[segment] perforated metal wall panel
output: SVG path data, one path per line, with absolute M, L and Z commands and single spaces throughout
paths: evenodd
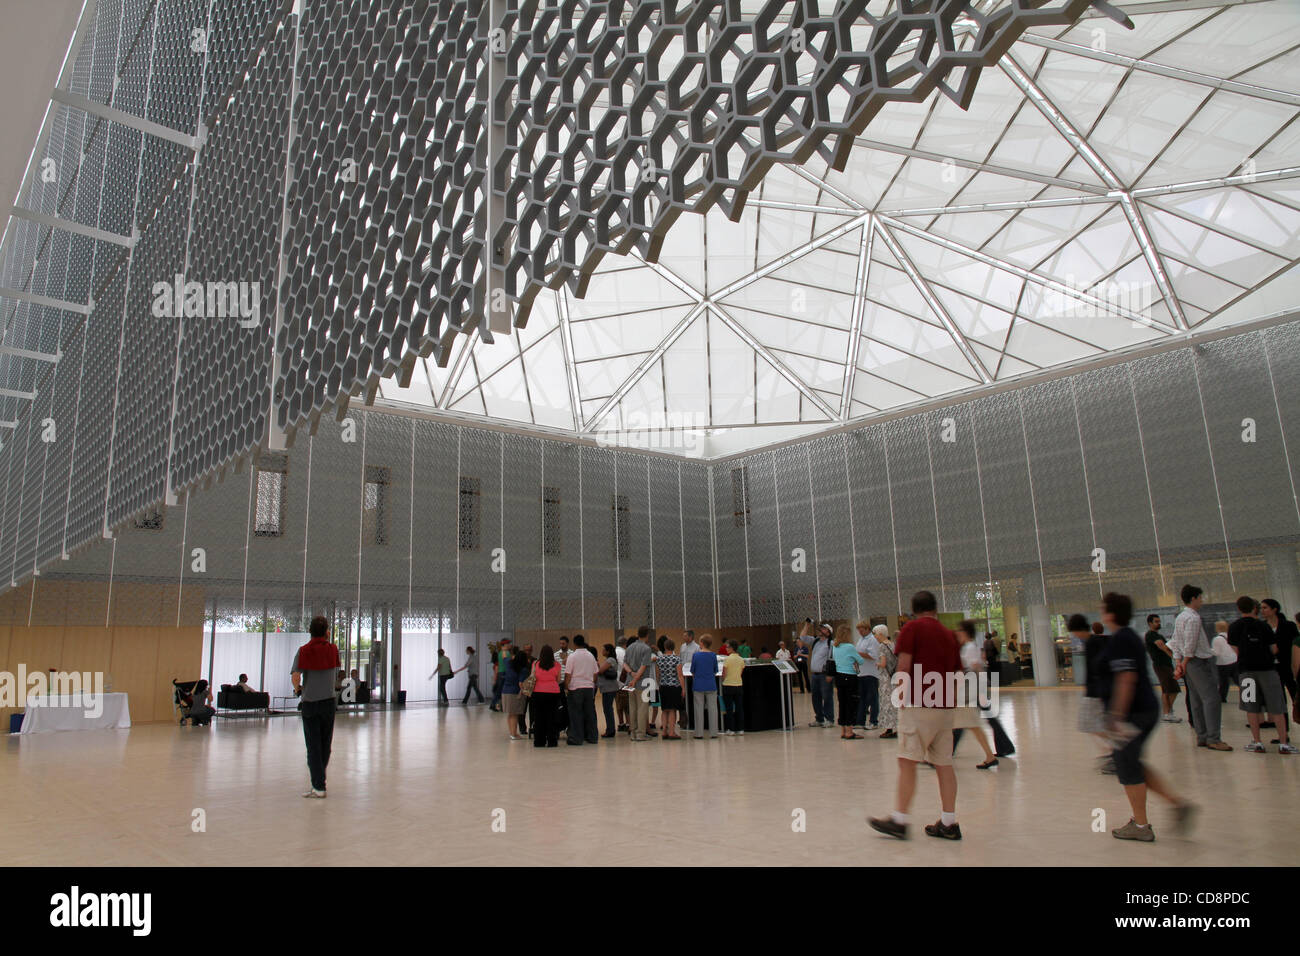
M 842 445 L 841 453 L 847 458 L 853 507 L 853 529 L 858 587 L 855 597 L 864 614 L 878 607 L 892 607 L 897 603 L 898 583 L 891 500 L 889 495 L 890 477 L 884 452 L 884 432 L 881 426 L 845 434 L 839 440 Z
M 169 128 L 192 134 L 197 131 L 199 120 L 200 96 L 209 45 L 209 8 L 223 5 L 205 0 L 168 0 L 157 4 L 156 20 L 152 40 L 152 58 L 150 66 L 150 94 L 145 118 Z
M 1059 380 L 1020 392 L 1025 410 L 1025 424 L 1037 515 L 1038 537 L 1045 566 L 1062 570 L 1085 580 L 1092 565 L 1093 538 L 1088 492 L 1071 391 L 1069 382 Z M 1095 578 L 1090 586 L 1074 580 L 1063 595 L 1064 582 L 1053 585 L 1053 599 L 1081 602 L 1102 596 Z
M 904 597 L 916 590 L 926 588 L 940 595 L 943 581 L 938 548 L 938 536 L 928 446 L 929 437 L 923 415 L 891 421 L 885 425 L 886 454 L 889 458 L 897 558 Z M 940 610 L 947 610 L 941 602 Z
M 162 321 L 155 313 L 156 283 L 171 289 L 170 277 L 183 272 L 191 190 L 189 174 L 174 184 L 135 247 L 129 264 L 129 286 L 121 334 L 121 353 L 115 375 L 110 443 L 111 468 L 106 520 L 110 528 L 157 502 L 165 496 L 177 348 L 176 320 Z
M 547 627 L 579 628 L 582 624 L 582 598 L 585 581 L 583 571 L 584 541 L 582 533 L 583 514 L 580 508 L 579 448 L 573 445 L 542 441 L 540 445 L 538 484 L 558 490 L 560 519 L 559 528 L 558 553 L 544 554 L 545 620 L 540 623 Z
M 206 38 L 208 52 L 204 77 L 204 102 L 202 114 L 205 118 L 221 107 L 235 88 L 243 82 L 243 74 L 262 48 L 268 31 L 282 27 L 293 5 L 292 0 L 228 0 L 212 4 L 207 14 L 208 22 Z M 287 103 L 280 108 L 287 118 Z
M 1185 549 L 1213 548 L 1220 557 L 1226 557 L 1223 528 L 1219 518 L 1216 486 L 1197 380 L 1189 350 L 1177 350 L 1139 360 L 1131 365 L 1136 396 L 1162 551 L 1171 556 Z
M 1041 571 L 1035 520 L 1036 504 L 1028 467 L 1025 438 L 1026 430 L 1022 423 L 1020 399 L 1015 393 L 987 397 L 972 404 L 972 418 L 979 450 L 989 548 L 995 575 L 1002 568 L 1028 575 Z
M 647 502 L 652 541 L 647 549 L 650 553 L 653 576 L 652 607 L 653 617 L 646 621 L 659 629 L 686 627 L 683 546 L 683 517 L 679 493 L 677 463 L 668 459 L 646 457 L 643 462 L 649 473 Z
M 821 614 L 825 617 L 839 618 L 854 616 L 858 612 L 852 547 L 853 531 L 850 519 L 849 474 L 845 466 L 842 440 L 808 443 L 801 449 L 807 457 L 811 472 L 811 506 L 816 534 L 816 576 Z
M 752 489 L 749 515 L 738 519 L 733 500 L 733 472 L 746 467 L 754 467 L 749 459 L 733 461 L 713 467 L 713 514 L 716 551 L 717 585 L 720 621 L 722 625 L 750 625 L 752 612 L 750 572 L 748 554 L 748 536 L 753 529 Z
M 460 429 L 455 426 L 413 419 L 415 442 L 413 553 L 411 574 L 415 593 L 415 606 L 430 608 L 431 612 L 440 609 L 449 616 L 456 603 L 458 562 L 462 556 L 458 548 L 458 482 L 457 439 Z
M 304 4 L 301 30 L 287 256 L 285 324 L 279 341 L 285 390 L 278 420 L 289 428 L 318 413 L 339 392 L 347 393 L 394 371 L 417 351 L 425 355 L 455 331 L 440 324 L 445 317 L 458 329 L 471 313 L 483 314 L 482 288 L 475 289 L 483 254 L 483 222 L 473 216 L 483 205 L 483 98 L 471 99 L 474 78 L 482 74 L 485 38 L 479 37 L 478 8 L 464 2 L 370 4 L 316 0 Z
M 407 606 L 412 554 L 411 435 L 410 421 L 357 409 L 358 417 L 364 418 L 365 468 L 356 475 L 358 501 L 362 512 L 360 550 L 361 599 L 363 603 L 403 608 Z M 294 455 L 290 461 L 301 461 L 301 455 Z
M 501 496 L 503 472 L 503 434 L 464 427 L 460 431 L 460 475 L 477 480 L 480 491 L 478 509 L 480 525 L 477 549 L 460 553 L 458 609 L 451 626 L 459 630 L 499 628 L 503 611 L 503 585 L 500 575 L 492 570 L 494 548 L 507 547 L 505 516 Z
M 618 589 L 619 572 L 613 546 L 613 497 L 615 493 L 615 454 L 611 449 L 583 447 L 579 450 L 581 474 L 583 563 L 583 623 L 585 627 L 601 626 L 601 622 L 609 622 L 618 627 L 636 627 L 637 623 L 622 621 L 619 616 Z
M 293 32 L 285 26 L 275 32 L 230 106 L 215 121 L 199 160 L 187 280 L 238 285 L 239 316 L 187 319 L 180 354 L 174 452 L 171 463 L 173 488 L 179 489 L 225 465 L 258 443 L 266 433 L 271 399 L 270 373 L 273 330 L 278 300 L 278 255 L 286 152 L 287 116 Z
M 107 471 L 110 459 L 114 398 L 121 340 L 121 332 L 126 293 L 127 271 L 124 265 L 112 275 L 104 292 L 99 296 L 86 324 L 86 341 L 80 370 L 81 390 L 76 421 L 76 445 L 73 459 L 67 535 L 70 551 L 99 536 L 103 530 L 106 500 Z
M 628 511 L 627 524 L 629 536 L 627 555 L 618 558 L 618 580 L 621 608 L 619 619 L 624 627 L 633 628 L 653 622 L 654 617 L 651 606 L 651 535 L 646 460 L 643 456 L 620 451 L 615 453 L 617 473 L 617 495 L 626 501 Z
M 711 533 L 713 525 L 713 516 L 709 507 L 709 467 L 701 463 L 692 461 L 678 462 L 684 531 L 684 545 L 686 588 L 686 625 L 697 629 L 715 623 L 716 599 Z
M 969 404 L 930 413 L 923 418 L 929 441 L 940 550 L 943 563 L 945 600 L 955 608 L 969 607 L 968 596 L 972 587 L 988 580 L 989 566 L 986 542 L 980 477 L 976 467 L 976 448 L 971 426 Z
M 541 517 L 541 441 L 517 435 L 503 435 L 504 461 L 502 501 L 505 517 L 505 534 L 499 546 L 504 548 L 507 563 L 502 573 L 494 573 L 504 594 L 502 621 L 496 628 L 541 627 L 543 592 Z
M 774 624 L 785 620 L 784 599 L 784 585 L 787 550 L 777 507 L 778 489 L 774 454 L 765 453 L 746 460 L 749 467 L 748 479 L 751 511 L 746 546 L 750 598 L 753 624 Z
M 791 446 L 772 453 L 776 468 L 776 488 L 780 511 L 780 544 L 781 578 L 784 584 L 784 616 L 777 621 L 802 620 L 807 616 L 820 617 L 821 590 L 818 585 L 819 573 L 818 555 L 811 497 L 817 486 L 810 478 L 806 448 L 802 446 Z M 797 566 L 795 548 L 802 552 Z
M 1151 560 L 1158 552 L 1156 534 L 1148 492 L 1142 436 L 1139 431 L 1127 367 L 1112 367 L 1084 373 L 1073 380 L 1080 427 L 1087 456 L 1088 480 L 1097 545 L 1105 551 L 1108 588 L 1120 579 L 1126 591 L 1159 589 L 1159 593 L 1169 593 L 1167 582 L 1162 582 L 1159 562 Z
M 1234 550 L 1250 541 L 1258 546 L 1274 541 L 1294 541 L 1296 526 L 1287 516 L 1258 506 L 1261 501 L 1285 501 L 1291 494 L 1291 483 L 1280 431 L 1279 407 L 1268 368 L 1261 361 L 1265 349 L 1262 334 L 1256 333 L 1226 341 L 1212 342 L 1193 349 L 1207 423 L 1217 485 L 1221 493 L 1222 512 L 1230 545 Z M 1296 392 L 1289 393 L 1291 407 L 1296 404 Z

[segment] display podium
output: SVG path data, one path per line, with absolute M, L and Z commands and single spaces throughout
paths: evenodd
M 792 679 L 796 672 L 794 666 L 784 661 L 755 661 L 747 663 L 742 675 L 746 733 L 769 730 L 794 730 L 794 713 L 792 691 Z M 695 728 L 694 700 L 692 691 L 692 680 L 688 669 L 683 669 L 687 684 L 686 707 L 688 726 Z M 718 683 L 721 687 L 721 667 L 719 667 Z M 720 700 L 719 713 L 723 712 Z

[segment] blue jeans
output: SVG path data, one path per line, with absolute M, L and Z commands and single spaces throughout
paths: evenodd
M 724 686 L 722 690 L 724 700 L 727 706 L 727 711 L 725 717 L 727 729 L 734 733 L 744 731 L 745 725 L 743 698 L 743 686 Z
M 879 704 L 878 689 L 878 677 L 873 675 L 859 675 L 858 700 L 856 726 L 868 726 L 867 716 L 870 711 L 870 724 L 874 726 L 878 721 Z
M 471 693 L 477 695 L 477 702 L 481 704 L 484 702 L 484 696 L 481 692 L 478 681 L 478 674 L 474 673 L 467 673 L 467 685 L 462 704 L 468 703 Z
M 811 677 L 812 700 L 815 718 L 819 721 L 834 722 L 834 679 L 828 680 L 826 675 L 821 673 L 813 673 Z

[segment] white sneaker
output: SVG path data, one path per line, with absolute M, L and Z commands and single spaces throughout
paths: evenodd
M 1279 745 L 1279 754 L 1293 754 L 1300 753 L 1300 748 L 1298 748 L 1294 745 L 1288 743 Z
M 1266 752 L 1262 743 L 1252 741 L 1245 746 L 1244 751 L 1254 753 L 1262 753 Z
M 322 790 L 316 790 L 314 788 L 302 794 L 303 798 L 309 798 L 324 799 L 327 795 L 326 791 Z
M 741 731 L 737 731 L 735 735 L 742 736 L 746 733 L 742 730 Z
M 836 726 L 835 722 L 828 720 L 824 720 L 821 725 L 824 728 L 830 728 Z
M 1171 723 L 1179 723 L 1183 722 L 1183 718 L 1171 713 L 1161 717 L 1163 721 Z

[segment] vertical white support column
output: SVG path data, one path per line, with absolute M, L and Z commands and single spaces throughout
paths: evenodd
M 1033 672 L 1036 686 L 1055 686 L 1059 683 L 1054 640 L 1051 633 L 1050 618 L 1047 606 L 1043 603 L 1030 603 L 1027 609 L 1031 644 L 1033 651 Z

